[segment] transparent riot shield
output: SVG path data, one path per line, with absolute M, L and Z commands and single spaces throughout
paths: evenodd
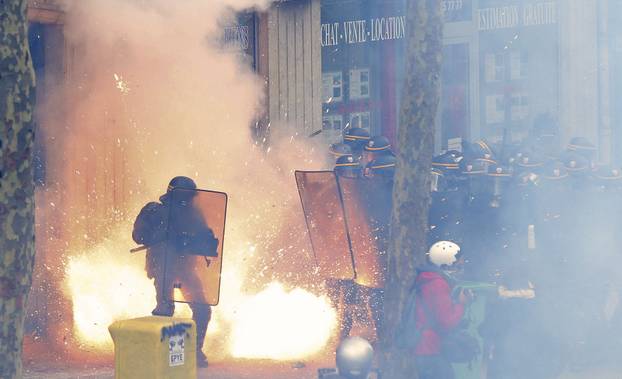
M 332 171 L 324 171 L 310 172 L 296 171 L 295 175 L 299 193 L 316 263 L 321 275 L 327 278 L 342 279 L 351 279 L 355 278 L 355 273 L 349 241 L 346 231 L 345 219 L 335 175 Z
M 165 262 L 163 270 L 161 291 L 164 299 L 179 302 L 218 305 L 219 299 L 227 200 L 226 193 L 198 190 L 189 190 L 175 189 L 169 193 L 169 218 L 167 234 Z
M 373 288 L 383 288 L 385 282 L 387 262 L 387 256 L 392 198 L 392 182 L 383 178 L 363 178 L 359 179 L 339 177 L 338 182 L 342 198 L 348 233 L 350 238 L 356 273 L 356 282 L 361 285 Z

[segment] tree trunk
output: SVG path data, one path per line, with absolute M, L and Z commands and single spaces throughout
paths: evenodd
M 416 267 L 425 262 L 425 253 L 427 248 L 428 212 L 430 204 L 430 172 L 433 153 L 435 120 L 440 96 L 440 77 L 442 50 L 442 25 L 441 0 L 413 0 L 407 2 L 407 36 L 406 79 L 403 90 L 403 96 L 398 134 L 398 161 L 393 196 L 393 209 L 385 304 L 385 331 L 382 343 L 381 365 L 384 377 L 395 379 L 411 379 L 415 377 L 414 351 L 403 351 L 394 346 L 393 339 L 407 295 L 416 275 Z
M 21 378 L 21 357 L 26 300 L 31 285 L 34 256 L 34 187 L 32 165 L 33 143 L 34 139 L 32 117 L 34 102 L 34 75 L 28 45 L 28 26 L 26 14 L 27 0 L 2 0 L 0 4 L 0 110 L 1 123 L 0 138 L 0 378 Z

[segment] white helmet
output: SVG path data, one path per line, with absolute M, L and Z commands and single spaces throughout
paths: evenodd
M 373 348 L 369 342 L 363 338 L 359 337 L 348 337 L 341 342 L 336 352 L 336 363 L 340 375 L 348 379 L 357 379 L 368 378 L 370 372 L 372 368 L 374 353 Z
M 456 257 L 460 251 L 460 247 L 456 244 L 452 242 L 448 241 L 439 241 L 432 245 L 429 250 L 427 254 L 431 263 L 435 265 L 440 267 L 444 265 L 449 266 L 456 262 L 457 258 Z

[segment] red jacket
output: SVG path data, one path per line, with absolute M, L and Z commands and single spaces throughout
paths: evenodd
M 440 353 L 441 345 L 441 334 L 451 330 L 459 324 L 464 312 L 464 306 L 461 304 L 454 304 L 451 295 L 451 289 L 449 283 L 440 273 L 432 271 L 423 271 L 418 274 L 415 284 L 418 289 L 416 301 L 416 327 L 422 330 L 421 339 L 416 349 L 416 355 L 435 355 Z M 428 320 L 428 318 L 433 318 L 433 320 Z

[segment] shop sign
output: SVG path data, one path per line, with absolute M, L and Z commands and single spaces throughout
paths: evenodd
M 445 22 L 453 22 L 470 21 L 471 17 L 472 9 L 471 0 L 443 0 L 441 4 L 442 9 L 444 16 Z
M 557 24 L 557 2 L 550 1 L 548 2 L 530 3 L 518 5 L 518 4 L 495 7 L 483 8 L 478 10 L 478 30 L 484 31 L 533 26 Z
M 404 39 L 406 34 L 406 23 L 405 16 L 390 16 L 388 17 L 382 17 L 330 23 L 323 23 L 321 26 L 321 47 L 344 45 L 367 43 Z

